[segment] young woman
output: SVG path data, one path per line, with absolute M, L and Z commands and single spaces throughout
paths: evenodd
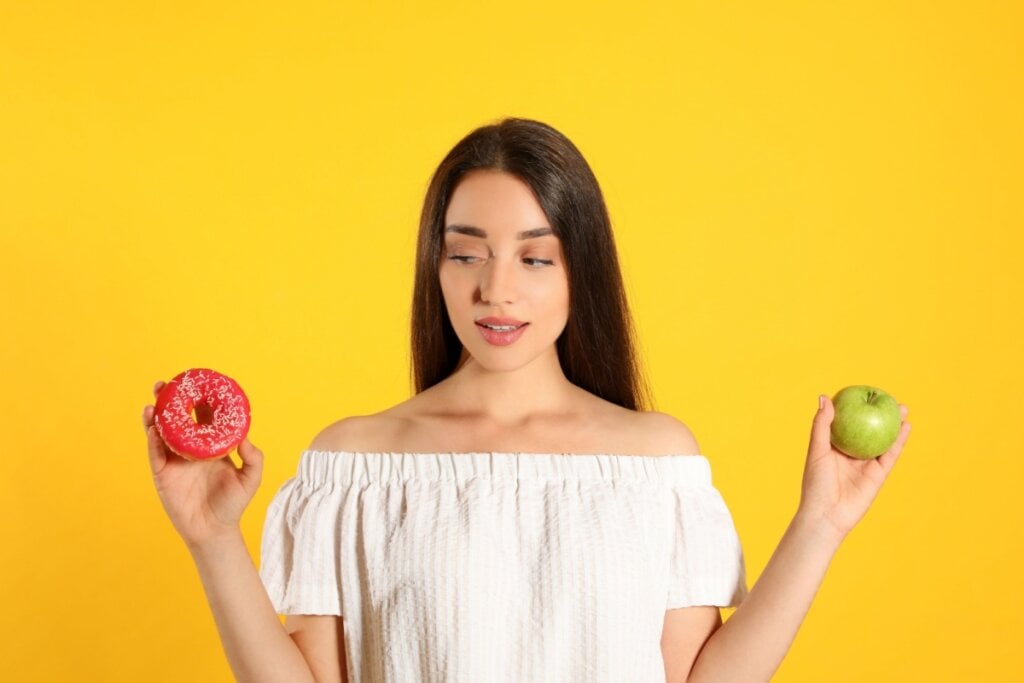
M 872 462 L 847 458 L 828 443 L 833 407 L 825 396 L 814 419 L 797 514 L 756 585 L 748 593 L 742 549 L 728 509 L 711 482 L 710 465 L 684 422 L 648 408 L 608 215 L 597 181 L 577 148 L 557 130 L 535 120 L 507 119 L 472 131 L 451 150 L 432 177 L 420 221 L 412 321 L 413 398 L 373 415 L 347 417 L 323 429 L 301 455 L 296 476 L 282 484 L 267 510 L 258 573 L 239 532 L 240 517 L 261 482 L 263 454 L 247 440 L 240 445 L 241 469 L 226 459 L 203 463 L 188 462 L 167 451 L 153 428 L 152 405 L 143 410 L 154 481 L 166 510 L 194 558 L 232 669 L 239 681 L 579 681 L 767 681 L 782 661 L 840 542 L 865 513 L 910 435 L 908 422 L 891 450 Z M 724 626 L 718 608 L 738 607 Z

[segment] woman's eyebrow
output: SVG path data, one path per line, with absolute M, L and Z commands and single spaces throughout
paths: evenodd
M 485 230 L 473 226 L 457 224 L 450 224 L 445 229 L 446 233 L 452 232 L 480 238 L 486 238 L 487 234 Z M 518 240 L 522 240 L 531 239 L 553 234 L 552 228 L 548 227 L 541 227 L 520 232 L 516 235 Z

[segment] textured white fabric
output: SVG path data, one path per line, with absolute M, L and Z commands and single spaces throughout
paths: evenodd
M 747 594 L 743 551 L 728 508 L 712 482 L 709 461 L 702 455 L 631 456 L 516 453 L 383 453 L 306 450 L 301 454 L 296 477 L 285 481 L 269 504 L 262 536 L 260 576 L 278 614 L 344 615 L 349 681 L 665 681 L 660 639 L 666 609 L 692 605 L 737 606 Z

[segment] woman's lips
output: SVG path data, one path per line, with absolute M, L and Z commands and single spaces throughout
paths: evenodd
M 517 329 L 509 331 L 500 331 L 491 329 L 479 323 L 475 324 L 480 331 L 482 336 L 488 343 L 498 346 L 506 346 L 516 341 L 524 332 L 529 323 L 525 323 Z

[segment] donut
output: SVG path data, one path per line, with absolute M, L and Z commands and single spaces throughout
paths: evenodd
M 249 400 L 236 381 L 214 370 L 203 368 L 192 368 L 177 375 L 160 390 L 155 403 L 154 420 L 159 435 L 173 452 L 186 459 L 194 461 L 212 460 L 225 456 L 246 438 L 251 421 Z

